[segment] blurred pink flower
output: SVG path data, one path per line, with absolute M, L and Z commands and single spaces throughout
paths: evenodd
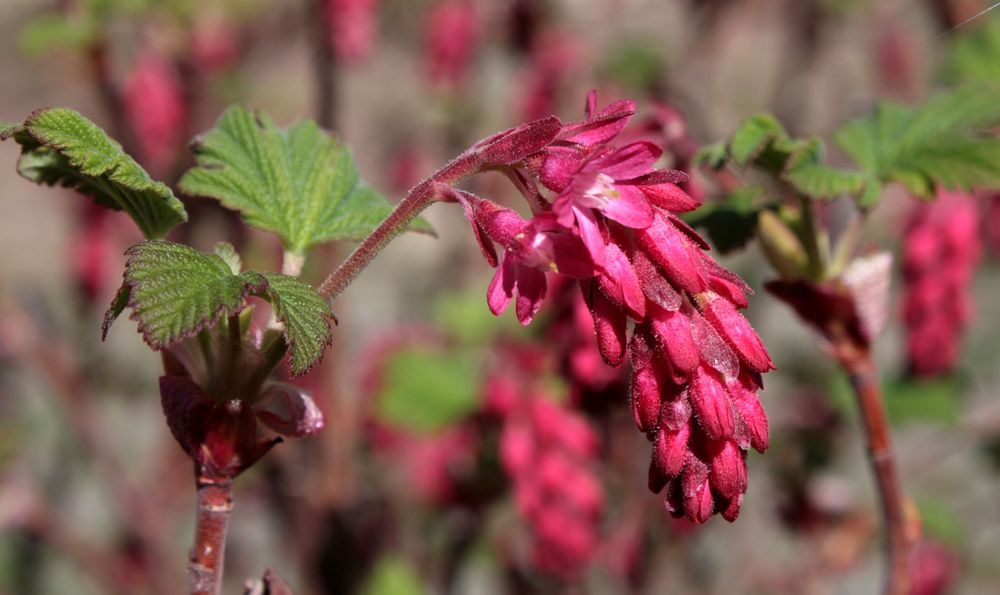
M 428 75 L 433 83 L 456 86 L 464 82 L 481 37 L 481 26 L 472 2 L 468 0 L 442 0 L 437 2 L 428 15 L 425 27 L 425 57 Z
M 179 75 L 171 63 L 163 57 L 147 50 L 137 60 L 128 76 L 125 91 L 125 104 L 126 116 L 139 144 L 140 151 L 150 167 L 160 169 L 169 165 L 186 140 L 184 136 L 188 115 L 188 111 Z
M 330 36 L 330 42 L 339 61 L 345 64 L 361 62 L 370 55 L 375 45 L 378 32 L 378 0 L 326 0 L 326 14 Z

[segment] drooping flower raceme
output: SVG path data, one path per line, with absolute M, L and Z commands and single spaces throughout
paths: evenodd
M 125 112 L 130 125 L 134 131 L 141 151 L 149 166 L 154 169 L 161 169 L 169 164 L 185 139 L 185 124 L 188 118 L 188 112 L 179 75 L 171 63 L 156 53 L 146 52 L 139 58 L 128 75 L 125 91 Z
M 926 377 L 940 376 L 950 371 L 958 358 L 961 339 L 973 312 L 969 283 L 982 250 L 978 230 L 978 211 L 975 197 L 961 192 L 939 191 L 938 200 L 931 204 L 922 204 L 911 213 L 904 236 L 904 273 L 905 289 L 903 313 L 907 331 L 907 354 L 909 370 L 914 375 Z
M 377 0 L 326 0 L 325 6 L 331 45 L 339 61 L 348 64 L 360 62 L 367 58 L 374 48 L 378 32 L 378 7 Z
M 537 312 L 545 296 L 547 272 L 578 278 L 584 299 L 591 310 L 600 354 L 609 365 L 619 366 L 628 355 L 633 370 L 631 398 L 636 425 L 654 442 L 648 486 L 656 493 L 664 492 L 669 512 L 703 523 L 716 511 L 729 520 L 737 518 L 747 484 L 745 455 L 750 446 L 762 452 L 768 445 L 768 422 L 756 394 L 762 387 L 761 374 L 775 367 L 764 346 L 740 310 L 748 305 L 749 286 L 706 254 L 707 244 L 675 214 L 696 208 L 699 204 L 678 186 L 688 178 L 683 172 L 654 169 L 663 151 L 645 140 L 617 146 L 613 143 L 635 111 L 633 102 L 620 101 L 598 110 L 593 92 L 588 98 L 585 120 L 566 124 L 549 144 L 506 170 L 533 208 L 530 220 L 485 200 L 465 194 L 461 200 L 489 262 L 500 267 L 487 292 L 491 311 L 501 313 L 517 294 L 517 318 L 526 325 Z M 493 242 L 504 250 L 498 264 Z

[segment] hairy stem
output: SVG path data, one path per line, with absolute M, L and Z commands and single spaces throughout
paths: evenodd
M 188 563 L 188 587 L 190 595 L 219 595 L 223 572 L 225 544 L 229 518 L 233 507 L 232 496 L 232 479 L 217 480 L 200 475 L 197 480 L 197 504 L 195 536 Z
M 407 195 L 370 235 L 366 238 L 338 268 L 326 278 L 319 289 L 319 293 L 331 303 L 360 273 L 389 242 L 402 232 L 417 215 L 439 197 L 439 185 L 452 185 L 480 170 L 482 166 L 479 156 L 473 149 L 462 154 L 444 166 L 430 177 L 410 189 Z
M 909 591 L 909 557 L 911 542 L 906 511 L 906 500 L 897 471 L 889 426 L 876 367 L 869 349 L 859 347 L 845 337 L 834 340 L 835 357 L 849 377 L 857 399 L 867 437 L 867 446 L 881 503 L 882 513 L 886 527 L 886 571 L 884 591 L 885 595 L 907 595 Z

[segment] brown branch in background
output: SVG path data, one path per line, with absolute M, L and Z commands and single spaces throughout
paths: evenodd
M 888 564 L 884 591 L 885 595 L 907 595 L 909 591 L 909 556 L 912 544 L 910 524 L 907 513 L 907 505 L 896 466 L 889 425 L 877 371 L 869 347 L 856 344 L 847 331 L 839 332 L 834 328 L 830 336 L 833 355 L 847 374 L 856 395 L 866 434 L 868 451 L 874 473 L 886 527 Z
M 334 130 L 336 122 L 336 61 L 330 41 L 329 20 L 326 13 L 326 0 L 312 0 L 307 16 L 307 26 L 313 35 L 313 58 L 315 73 L 316 95 L 316 111 L 317 121 L 320 126 L 328 130 Z
M 984 3 L 979 0 L 931 0 L 932 7 L 943 31 L 949 31 L 953 29 L 973 17 L 985 8 Z
M 106 42 L 102 40 L 97 40 L 88 48 L 88 58 L 92 81 L 105 112 L 109 118 L 111 136 L 121 144 L 126 153 L 133 155 L 137 155 L 135 137 L 126 120 L 124 101 L 119 88 L 115 83 L 111 69 L 109 52 Z
M 190 595 L 218 595 L 221 587 L 226 537 L 229 518 L 233 507 L 231 479 L 215 479 L 200 475 L 197 480 L 197 507 L 194 543 L 189 555 L 188 572 L 188 587 Z

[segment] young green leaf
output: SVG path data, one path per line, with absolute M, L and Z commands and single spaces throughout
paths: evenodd
M 240 106 L 233 106 L 225 111 L 213 129 L 199 138 L 194 147 L 197 165 L 183 176 L 179 184 L 182 191 L 188 194 L 215 198 L 228 207 L 239 211 L 248 224 L 278 234 L 286 250 L 299 254 L 324 241 L 362 239 L 392 210 L 392 205 L 378 193 L 362 185 L 350 151 L 309 120 L 303 120 L 286 129 L 278 129 L 266 115 L 252 112 Z
M 1000 121 L 1000 90 L 983 87 L 967 87 L 936 97 L 917 110 L 891 103 L 881 104 L 871 116 L 849 123 L 836 134 L 836 141 L 869 177 L 882 183 L 899 182 L 915 195 L 927 198 L 933 197 L 936 186 L 965 189 L 1000 187 L 1000 139 L 982 133 L 984 128 Z M 866 203 L 871 203 L 872 196 L 866 192 Z M 875 187 L 869 182 L 867 189 Z
M 736 131 L 732 136 L 729 143 L 729 150 L 730 154 L 737 165 L 745 166 L 767 148 L 770 143 L 777 140 L 787 139 L 787 134 L 778 120 L 769 114 L 758 114 L 747 119 Z
M 215 324 L 220 317 L 238 312 L 249 294 L 264 291 L 267 282 L 261 274 L 251 272 L 234 275 L 228 263 L 216 254 L 205 254 L 184 245 L 158 240 L 139 243 L 125 253 L 130 257 L 126 264 L 123 287 L 105 318 L 105 333 L 116 315 L 123 310 L 122 299 L 132 311 L 131 318 L 138 321 L 139 330 L 148 344 L 155 349 L 161 349 L 181 339 L 192 336 L 201 329 Z
M 177 224 L 188 219 L 184 207 L 167 186 L 151 179 L 146 172 L 95 124 L 75 111 L 62 108 L 37 110 L 20 126 L 4 125 L 0 132 L 0 138 L 5 139 L 12 136 L 22 147 L 17 169 L 20 175 L 38 184 L 66 186 L 91 197 L 100 205 L 116 210 L 123 210 L 129 214 L 147 238 L 161 238 Z
M 322 356 L 326 347 L 332 343 L 332 335 L 330 321 L 335 318 L 329 305 L 314 288 L 294 277 L 277 273 L 261 273 L 267 282 L 263 294 L 272 303 L 276 319 L 283 324 L 285 337 L 289 346 L 291 371 L 296 376 L 308 371 Z
M 762 205 L 760 187 L 748 186 L 737 190 L 721 201 L 709 203 L 683 216 L 684 220 L 692 226 L 705 229 L 713 245 L 722 253 L 727 253 L 744 247 L 754 236 L 757 224 L 757 217 L 760 210 L 767 207 Z
M 1000 20 L 994 19 L 984 19 L 982 26 L 975 30 L 958 37 L 951 50 L 950 55 L 948 74 L 950 79 L 961 82 L 978 82 L 1000 84 Z
M 819 164 L 807 164 L 786 172 L 783 177 L 798 191 L 809 196 L 820 198 L 834 198 L 843 194 L 857 194 L 864 188 L 865 180 L 864 175 L 858 172 L 833 168 Z

